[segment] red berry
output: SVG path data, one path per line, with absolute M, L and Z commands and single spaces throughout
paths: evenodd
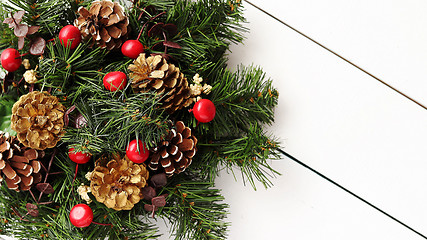
M 70 49 L 75 49 L 81 41 L 82 39 L 81 34 L 78 28 L 72 25 L 67 25 L 60 30 L 59 35 L 60 42 L 63 46 L 68 47 L 68 41 L 71 41 L 71 44 Z
M 77 204 L 71 209 L 69 217 L 70 217 L 70 222 L 75 226 L 81 228 L 89 226 L 92 223 L 93 219 L 93 212 L 91 208 L 87 205 L 85 204 Z
M 74 148 L 70 148 L 68 154 L 70 159 L 74 162 L 78 164 L 84 164 L 88 162 L 91 158 L 91 154 L 89 153 L 76 152 L 75 153 Z
M 140 41 L 138 40 L 128 40 L 122 45 L 121 50 L 122 54 L 132 59 L 136 59 L 140 54 L 144 52 L 144 47 Z
M 127 83 L 127 77 L 125 73 L 118 71 L 114 72 L 111 72 L 105 75 L 103 79 L 103 83 L 105 88 L 108 90 L 114 92 L 112 91 L 122 90 L 124 89 Z
M 216 108 L 214 104 L 210 100 L 206 99 L 202 99 L 198 101 L 195 104 L 192 111 L 195 117 L 199 122 L 206 123 L 211 121 L 214 119 L 216 112 Z
M 13 72 L 17 70 L 20 66 L 22 62 L 21 56 L 17 50 L 12 48 L 6 48 L 1 54 L 1 64 L 3 68 L 9 72 Z
M 138 140 L 139 151 L 138 153 L 137 144 L 137 140 L 135 139 L 130 142 L 126 150 L 126 155 L 132 162 L 137 163 L 142 163 L 146 160 L 147 160 L 149 156 L 149 152 L 145 144 L 140 140 Z

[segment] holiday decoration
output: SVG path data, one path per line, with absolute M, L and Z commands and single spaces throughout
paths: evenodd
M 80 228 L 87 227 L 92 223 L 93 219 L 93 212 L 92 210 L 88 205 L 84 204 L 76 204 L 71 210 L 69 215 L 70 221 L 74 226 Z
M 127 77 L 125 73 L 118 71 L 114 72 L 111 72 L 105 75 L 103 79 L 103 83 L 105 88 L 108 90 L 113 92 L 119 90 L 123 90 L 125 87 L 127 83 Z
M 37 0 L 10 0 L 0 3 L 3 12 L 0 27 L 1 64 L 6 71 L 0 73 L 0 131 L 8 132 L 0 135 L 0 178 L 4 180 L 0 190 L 0 237 L 7 235 L 20 239 L 94 239 L 158 239 L 160 235 L 152 217 L 170 222 L 170 232 L 176 240 L 214 239 L 225 240 L 227 233 L 226 215 L 228 206 L 219 189 L 215 189 L 215 180 L 221 169 L 239 172 L 245 181 L 255 188 L 259 183 L 266 187 L 272 186 L 271 177 L 277 173 L 270 165 L 269 159 L 278 158 L 278 142 L 261 128 L 274 122 L 274 109 L 278 101 L 278 93 L 260 67 L 240 67 L 233 72 L 226 67 L 230 44 L 242 43 L 245 27 L 239 0 L 201 0 L 197 1 L 177 0 L 128 1 L 90 0 Z
M 74 148 L 70 148 L 68 154 L 70 159 L 74 162 L 78 164 L 83 164 L 87 163 L 91 159 L 91 155 L 88 153 L 84 153 L 76 151 L 75 150 Z
M 140 140 L 137 141 L 136 139 L 131 141 L 126 149 L 126 155 L 132 162 L 137 163 L 143 163 L 149 156 L 149 152 L 147 148 L 144 143 Z
M 197 120 L 200 122 L 205 123 L 212 121 L 214 119 L 216 112 L 216 108 L 214 104 L 210 100 L 206 99 L 202 99 L 198 101 L 197 101 L 192 110 L 192 112 Z
M 91 181 L 90 186 L 92 194 L 96 197 L 97 201 L 104 203 L 109 208 L 117 210 L 131 210 L 143 197 L 140 189 L 146 185 L 146 181 L 149 177 L 149 173 L 144 165 L 135 164 L 126 157 L 121 159 L 118 155 L 114 155 L 113 158 L 104 165 L 101 162 L 107 159 L 100 159 L 97 165 L 91 175 L 90 180 Z
M 212 88 L 212 86 L 205 83 L 204 85 L 201 84 L 203 80 L 203 78 L 198 75 L 200 74 L 196 74 L 193 76 L 193 80 L 194 84 L 190 84 L 190 93 L 192 97 L 192 101 L 188 102 L 188 104 L 199 101 L 201 99 L 201 94 L 203 93 L 207 95 L 211 92 Z
M 12 48 L 10 48 L 3 50 L 3 52 L 1 54 L 1 64 L 4 69 L 10 72 L 15 72 L 20 66 L 22 62 L 21 56 L 17 50 Z
M 74 21 L 74 25 L 79 29 L 83 37 L 91 42 L 102 48 L 106 48 L 109 50 L 121 48 L 122 43 L 126 40 L 128 33 L 128 26 L 129 22 L 128 18 L 125 14 L 124 9 L 119 3 L 106 0 L 93 1 L 89 10 L 83 7 L 78 8 L 79 17 Z
M 26 82 L 30 84 L 34 84 L 38 81 L 36 73 L 34 70 L 27 70 L 24 74 L 23 76 Z
M 63 27 L 59 33 L 59 37 L 58 35 L 61 44 L 66 47 L 70 47 L 70 49 L 75 49 L 81 41 L 81 37 L 82 39 L 80 32 L 78 28 L 72 25 L 68 25 L 64 27 Z
M 140 41 L 138 40 L 128 40 L 122 45 L 121 50 L 122 54 L 127 57 L 134 59 L 136 59 L 140 54 L 144 52 L 144 47 Z
M 150 160 L 149 168 L 153 170 L 164 169 L 165 173 L 169 175 L 177 174 L 185 170 L 191 163 L 193 158 L 196 153 L 197 138 L 193 135 L 191 129 L 185 126 L 185 125 L 182 121 L 178 121 L 172 129 L 170 129 L 170 132 L 166 139 L 160 143 L 157 147 L 153 149 L 153 154 Z
M 42 180 L 40 158 L 44 158 L 44 152 L 25 147 L 13 136 L 7 136 L 4 134 L 0 134 L 0 172 L 2 173 L 0 176 L 0 181 L 6 180 L 5 181 L 8 188 L 17 191 L 26 191 Z
M 142 53 L 128 68 L 131 72 L 129 75 L 132 81 L 131 85 L 135 92 L 143 92 L 154 91 L 162 95 L 163 108 L 165 108 L 170 114 L 186 106 L 188 101 L 190 101 L 190 91 L 187 80 L 177 67 L 172 64 L 168 64 L 165 58 L 160 55 L 151 56 L 147 58 Z
M 17 132 L 18 140 L 25 146 L 39 150 L 43 150 L 47 148 L 51 148 L 55 146 L 63 134 L 64 121 L 63 118 L 65 109 L 58 99 L 46 92 L 34 91 L 20 97 L 19 101 L 14 104 L 12 110 L 12 121 L 11 128 Z
M 31 65 L 29 61 L 29 59 L 23 59 L 22 64 L 26 70 L 30 69 Z

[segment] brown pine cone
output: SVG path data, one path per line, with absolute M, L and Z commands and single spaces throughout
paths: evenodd
M 170 130 L 169 134 L 165 140 L 160 143 L 157 147 L 153 149 L 153 153 L 151 157 L 150 162 L 148 165 L 151 170 L 155 171 L 163 168 L 167 175 L 171 176 L 171 175 L 180 173 L 184 171 L 191 163 L 194 156 L 197 151 L 196 144 L 197 146 L 197 139 L 192 133 L 191 129 L 185 126 L 185 125 L 181 120 L 175 123 L 175 127 Z
M 104 203 L 109 208 L 117 210 L 128 210 L 132 209 L 134 205 L 140 201 L 143 197 L 141 189 L 147 185 L 146 181 L 149 177 L 149 173 L 144 164 L 135 164 L 126 157 L 121 158 L 117 155 L 106 164 L 101 164 L 107 159 L 101 159 L 97 161 L 97 165 L 91 174 L 90 181 L 90 186 L 92 194 L 96 197 L 97 201 Z
M 160 55 L 151 56 L 147 58 L 142 54 L 127 68 L 132 72 L 128 73 L 132 81 L 131 85 L 135 93 L 154 91 L 159 94 L 161 94 L 162 100 L 160 101 L 164 104 L 162 106 L 170 114 L 178 110 L 191 104 L 191 97 L 189 85 L 187 80 L 177 67 L 173 64 L 168 64 L 165 58 Z
M 102 48 L 106 48 L 109 50 L 121 48 L 122 43 L 126 41 L 128 33 L 129 27 L 128 28 L 129 23 L 128 18 L 125 14 L 124 9 L 119 3 L 107 0 L 93 1 L 89 10 L 83 7 L 78 8 L 79 17 L 74 21 L 74 25 L 79 29 L 83 37 L 84 38 L 92 42 L 92 46 L 95 44 Z
M 65 108 L 59 101 L 57 97 L 51 95 L 47 92 L 42 92 L 34 91 L 22 96 L 13 106 L 12 109 L 11 128 L 18 133 L 17 135 L 18 139 L 24 146 L 39 150 L 55 147 L 63 134 L 64 121 L 63 119 Z
M 0 181 L 5 180 L 8 188 L 17 191 L 24 191 L 28 190 L 33 186 L 42 180 L 40 159 L 44 157 L 44 152 L 25 147 L 13 136 L 8 136 L 4 134 L 0 134 Z

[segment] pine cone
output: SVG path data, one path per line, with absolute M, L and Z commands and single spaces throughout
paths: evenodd
M 64 121 L 63 119 L 65 108 L 59 101 L 57 97 L 51 95 L 47 92 L 42 92 L 34 91 L 22 96 L 13 106 L 12 109 L 11 128 L 17 132 L 18 139 L 24 146 L 39 150 L 55 147 L 63 134 Z
M 107 48 L 108 50 L 119 49 L 124 41 L 126 41 L 128 33 L 129 27 L 128 28 L 129 22 L 127 16 L 125 15 L 124 8 L 118 3 L 107 0 L 93 1 L 89 11 L 85 8 L 81 7 L 77 10 L 80 16 L 74 21 L 74 25 L 79 29 L 83 37 L 84 38 L 92 42 L 92 46 L 95 44 L 102 48 Z
M 3 181 L 3 176 L 8 188 L 17 191 L 24 191 L 28 190 L 33 186 L 42 181 L 42 176 L 40 172 L 41 166 L 39 159 L 44 157 L 44 152 L 25 147 L 13 136 L 9 137 L 4 134 L 0 134 L 0 181 Z
M 169 134 L 165 140 L 160 143 L 157 147 L 153 149 L 153 153 L 148 166 L 151 170 L 155 171 L 159 169 L 159 168 L 163 168 L 167 175 L 171 176 L 171 175 L 180 173 L 184 171 L 191 163 L 194 156 L 197 150 L 196 146 L 197 142 L 197 138 L 193 135 L 191 129 L 185 126 L 185 125 L 181 120 L 175 123 L 175 127 L 170 130 Z
M 149 176 L 149 173 L 144 164 L 135 164 L 126 157 L 122 159 L 118 156 L 116 156 L 111 160 L 105 166 L 101 166 L 103 159 L 97 161 L 97 165 L 91 175 L 90 179 L 91 181 L 90 186 L 92 194 L 96 197 L 97 201 L 104 203 L 109 208 L 117 210 L 129 210 L 133 208 L 134 204 L 138 203 L 143 197 L 141 189 L 146 186 L 146 182 Z
M 132 87 L 136 93 L 154 91 L 159 94 L 164 94 L 162 99 L 163 107 L 170 114 L 182 108 L 189 105 L 188 102 L 191 101 L 190 89 L 187 80 L 177 67 L 172 64 L 168 64 L 166 60 L 160 55 L 151 56 L 146 59 L 144 54 L 141 54 L 128 68 L 131 72 L 129 75 L 132 80 Z

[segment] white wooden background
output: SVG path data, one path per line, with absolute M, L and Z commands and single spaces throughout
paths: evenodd
M 284 150 L 423 234 L 427 233 L 427 111 L 381 84 L 369 76 L 316 45 L 243 1 L 250 31 L 244 45 L 234 46 L 230 55 L 230 68 L 242 63 L 261 65 L 274 82 L 280 93 L 279 105 L 276 110 L 276 122 L 269 130 L 281 139 Z M 255 4 L 306 34 L 425 105 L 427 104 L 427 0 L 297 0 L 251 0 Z M 228 220 L 232 223 L 228 240 L 280 239 L 307 240 L 312 239 L 345 240 L 362 239 L 415 240 L 424 239 L 289 159 L 285 158 L 271 164 L 284 175 L 274 179 L 275 186 L 265 191 L 261 186 L 256 191 L 235 181 L 232 175 L 222 172 L 217 182 L 231 207 Z M 169 239 L 167 235 L 161 239 Z
M 244 1 L 245 15 L 249 23 L 250 32 L 244 45 L 233 47 L 229 62 L 233 67 L 241 62 L 246 65 L 254 64 L 262 66 L 274 82 L 280 93 L 279 105 L 276 111 L 276 123 L 269 129 L 280 137 L 284 150 L 423 234 L 427 233 L 427 111 L 376 81 L 372 78 L 256 9 Z M 427 106 L 427 6 L 427 0 L 323 0 L 252 0 L 251 2 L 331 49 L 423 104 Z M 232 223 L 229 240 L 282 239 L 303 240 L 314 239 L 343 240 L 364 239 L 413 240 L 424 239 L 292 161 L 285 158 L 271 164 L 284 174 L 274 180 L 275 186 L 268 190 L 253 191 L 250 186 L 243 187 L 229 175 L 223 173 L 217 182 L 231 207 L 229 219 Z

